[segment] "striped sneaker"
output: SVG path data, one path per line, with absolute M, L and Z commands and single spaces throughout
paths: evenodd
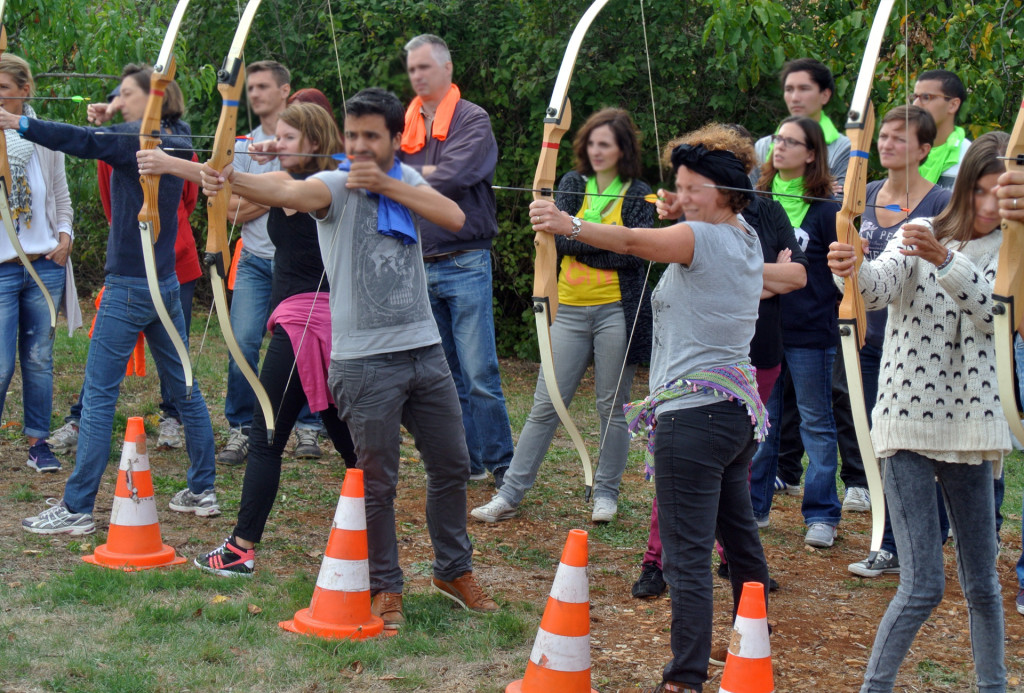
M 22 519 L 22 528 L 27 532 L 46 535 L 65 534 L 76 536 L 91 534 L 96 530 L 91 513 L 72 513 L 62 499 L 50 498 L 47 502 L 49 507 L 38 515 Z
M 220 510 L 216 494 L 213 489 L 208 489 L 198 494 L 193 493 L 187 487 L 173 496 L 169 504 L 170 509 L 178 512 L 193 513 L 200 517 L 209 517 L 219 515 Z
M 223 545 L 204 555 L 194 559 L 194 565 L 206 571 L 224 577 L 251 577 L 254 571 L 254 563 L 255 553 L 254 549 L 243 549 L 232 542 L 230 536 Z

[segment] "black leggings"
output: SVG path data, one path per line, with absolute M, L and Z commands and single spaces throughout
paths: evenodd
M 265 355 L 259 378 L 271 401 L 277 418 L 273 444 L 268 446 L 266 422 L 261 408 L 256 406 L 249 435 L 249 449 L 237 522 L 233 536 L 259 543 L 275 500 L 280 482 L 282 454 L 299 413 L 307 400 L 297 372 L 293 372 L 294 351 L 286 331 L 280 326 L 273 334 Z M 337 408 L 332 403 L 327 410 L 320 412 L 327 433 L 348 468 L 356 466 L 355 450 L 346 424 L 338 418 Z

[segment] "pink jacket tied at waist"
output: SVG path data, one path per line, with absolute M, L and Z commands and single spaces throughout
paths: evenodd
M 327 375 L 330 362 L 331 344 L 331 320 L 328 294 L 310 292 L 289 297 L 281 302 L 273 312 L 268 321 L 267 329 L 273 333 L 275 327 L 279 325 L 284 328 L 290 339 L 295 356 L 297 373 L 308 401 L 310 412 L 323 411 L 333 404 L 327 384 Z

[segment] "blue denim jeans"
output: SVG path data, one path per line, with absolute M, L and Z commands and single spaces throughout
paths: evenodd
M 167 383 L 185 429 L 186 450 L 191 462 L 187 475 L 188 488 L 196 494 L 214 487 L 215 473 L 213 433 L 206 404 L 198 386 L 194 385 L 190 398 L 186 398 L 182 365 L 169 336 L 157 316 L 145 278 L 110 275 L 105 278 L 105 291 L 97 316 L 86 363 L 82 410 L 75 467 L 65 486 L 64 501 L 72 512 L 92 512 L 101 479 L 110 455 L 113 422 L 121 382 L 124 378 L 127 361 L 136 344 L 138 332 L 143 331 L 156 364 L 161 381 Z M 184 323 L 180 305 L 177 279 L 171 274 L 160 281 L 161 295 L 180 336 L 184 338 Z
M 696 408 L 669 411 L 659 415 L 654 443 L 656 493 L 665 578 L 669 585 L 672 611 L 671 634 L 672 661 L 664 668 L 663 680 L 683 683 L 700 691 L 707 678 L 712 635 L 713 587 L 709 561 L 717 532 L 729 558 L 734 617 L 744 582 L 755 581 L 764 584 L 766 605 L 768 600 L 768 569 L 749 501 L 747 485 L 748 461 L 756 448 L 750 418 L 742 404 L 734 401 L 723 401 Z
M 231 299 L 230 314 L 231 325 L 245 359 L 254 371 L 258 372 L 259 356 L 269 317 L 274 260 L 263 259 L 243 249 L 238 263 L 234 288 Z M 227 389 L 225 399 L 225 416 L 231 428 L 248 429 L 251 425 L 256 401 L 255 394 L 233 358 L 228 358 Z M 319 417 L 311 413 L 307 404 L 299 414 L 296 428 L 320 429 L 321 425 Z
M 1014 345 L 1015 367 L 1019 389 L 1024 393 L 1024 341 L 1018 333 L 1014 338 Z M 1024 501 L 1022 501 L 1022 552 L 1016 564 L 1016 572 L 1019 588 L 1024 590 Z
M 780 421 L 782 401 L 782 384 L 788 371 L 792 379 L 801 420 L 800 427 L 801 438 L 808 458 L 802 509 L 805 524 L 822 523 L 837 527 L 841 518 L 841 505 L 837 496 L 836 477 L 838 462 L 836 426 L 832 413 L 832 392 L 831 379 L 835 348 L 815 349 L 785 347 L 781 373 L 767 404 L 771 426 L 768 437 L 758 448 L 751 464 L 750 492 L 754 515 L 759 519 L 767 518 L 771 508 L 778 462 Z
M 975 465 L 942 463 L 911 451 L 901 451 L 884 461 L 885 490 L 900 557 L 901 570 L 898 588 L 879 625 L 860 693 L 887 693 L 892 691 L 896 675 L 919 629 L 942 600 L 944 591 L 943 557 L 934 493 L 934 478 L 940 483 L 954 533 L 959 581 L 968 606 L 967 611 L 979 693 L 1001 693 L 1006 690 L 1006 672 L 1004 658 L 1004 617 L 996 563 L 997 549 L 995 533 L 991 462 Z
M 184 321 L 186 339 L 184 344 L 188 345 L 192 318 L 192 307 L 196 284 L 198 280 L 193 280 L 179 285 L 179 295 Z M 174 404 L 169 388 L 165 382 L 161 380 L 160 385 L 161 402 L 159 406 L 164 417 L 177 419 L 180 423 L 180 416 Z
M 53 396 L 53 342 L 50 338 L 50 315 L 43 292 L 19 262 L 0 263 L 0 417 L 3 412 L 7 393 L 15 370 L 16 360 L 20 356 L 22 379 L 23 419 L 23 434 L 33 438 L 45 438 L 49 435 Z M 65 267 L 41 257 L 32 264 L 58 307 L 64 290 Z
M 473 250 L 460 255 L 425 264 L 429 295 L 433 314 L 441 336 L 443 348 L 457 388 L 473 474 L 509 467 L 513 453 L 511 429 L 501 384 L 494 336 L 491 259 L 489 250 Z
M 568 407 L 587 368 L 593 358 L 597 406 L 600 417 L 600 440 L 604 442 L 594 479 L 594 496 L 617 500 L 620 482 L 628 459 L 629 436 L 622 406 L 629 401 L 635 365 L 624 365 L 629 332 L 621 302 L 594 306 L 560 306 L 551 330 L 555 372 L 561 397 Z M 499 494 L 512 505 L 518 505 L 532 485 L 560 422 L 550 399 L 542 370 L 538 376 L 533 406 L 521 433 L 510 465 L 505 475 Z

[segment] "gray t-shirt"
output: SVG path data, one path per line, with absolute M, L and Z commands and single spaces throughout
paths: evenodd
M 694 255 L 690 266 L 670 263 L 652 294 L 654 340 L 649 374 L 651 391 L 691 372 L 736 364 L 748 358 L 750 342 L 754 334 L 763 282 L 763 257 L 759 241 L 754 230 L 743 222 L 745 230 L 726 224 L 687 222 L 693 230 L 695 239 Z M 702 406 L 720 400 L 714 393 L 697 392 L 665 402 L 658 407 L 658 412 Z
M 346 189 L 347 171 L 326 171 L 310 177 L 326 184 L 332 194 L 332 202 L 325 219 L 317 219 L 319 243 L 331 290 L 330 299 L 332 326 L 331 360 L 347 360 L 423 347 L 439 343 L 440 337 L 430 306 L 420 243 L 405 245 L 399 240 L 381 234 L 377 229 L 378 200 L 371 200 L 363 189 Z M 416 170 L 402 164 L 402 181 L 414 186 L 429 185 Z
M 274 260 L 275 248 L 268 235 L 267 230 L 268 214 L 264 214 L 259 217 L 244 223 L 241 229 L 241 237 L 244 244 L 245 250 L 264 260 Z M 234 166 L 235 170 L 248 173 L 263 173 L 280 170 L 279 159 L 275 157 L 266 163 L 260 165 L 246 152 L 250 142 L 245 140 L 239 140 L 235 144 Z M 258 126 L 250 135 L 253 143 L 274 139 L 275 135 L 263 133 L 262 126 Z

